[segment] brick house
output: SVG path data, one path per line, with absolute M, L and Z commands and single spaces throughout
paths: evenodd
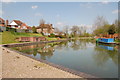
M 12 28 L 18 29 L 17 30 L 17 32 L 25 32 L 23 31 L 28 32 L 32 32 L 32 28 L 27 25 L 21 21 L 19 20 L 14 20 L 8 25 Z
M 39 33 L 43 33 L 45 35 L 51 35 L 49 34 L 54 33 L 54 27 L 53 29 L 52 24 L 42 24 L 36 28 L 37 32 Z
M 0 19 L 0 31 L 5 31 L 6 29 L 5 24 L 5 20 L 1 18 Z

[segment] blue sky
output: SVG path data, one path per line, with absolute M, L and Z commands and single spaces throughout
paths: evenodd
M 39 24 L 40 19 L 43 19 L 47 22 L 45 23 L 50 23 L 54 25 L 54 27 L 64 28 L 62 27 L 65 25 L 71 25 L 69 26 L 75 25 L 79 25 L 83 24 L 85 25 L 89 25 L 89 26 L 93 24 L 96 17 L 99 16 L 104 16 L 108 21 L 111 25 L 113 23 L 116 18 L 117 20 L 118 4 L 117 2 L 14 2 L 12 3 L 3 3 L 2 6 L 2 18 L 7 19 L 10 21 L 15 20 L 20 20 L 24 22 L 30 26 L 34 26 L 32 25 L 38 26 Z

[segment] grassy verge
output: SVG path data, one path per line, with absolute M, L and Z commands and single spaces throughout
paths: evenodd
M 115 42 L 120 43 L 120 40 L 115 40 Z
M 13 32 L 3 31 L 5 32 L 0 32 L 0 35 L 2 35 L 2 41 L 1 42 L 3 43 L 0 43 L 1 44 L 5 44 L 14 43 L 20 43 L 20 42 L 15 40 L 16 38 L 21 37 L 42 37 L 43 35 L 36 33 L 21 33 Z M 52 38 L 45 36 L 43 37 L 46 37 L 48 41 L 57 40 L 57 38 Z

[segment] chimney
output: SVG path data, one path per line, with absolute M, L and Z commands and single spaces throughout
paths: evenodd
M 6 26 L 8 26 L 9 22 L 10 21 L 6 20 Z

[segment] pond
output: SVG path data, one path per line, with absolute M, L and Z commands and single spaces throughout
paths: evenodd
M 116 45 L 109 45 L 97 44 L 93 41 L 87 40 L 72 40 L 70 41 L 53 43 L 41 44 L 25 46 L 16 47 L 12 47 L 12 49 L 14 49 L 29 55 L 37 59 L 41 59 L 46 60 L 55 64 L 61 65 L 68 68 L 78 71 L 82 72 L 95 76 L 103 78 L 118 78 L 118 46 Z

